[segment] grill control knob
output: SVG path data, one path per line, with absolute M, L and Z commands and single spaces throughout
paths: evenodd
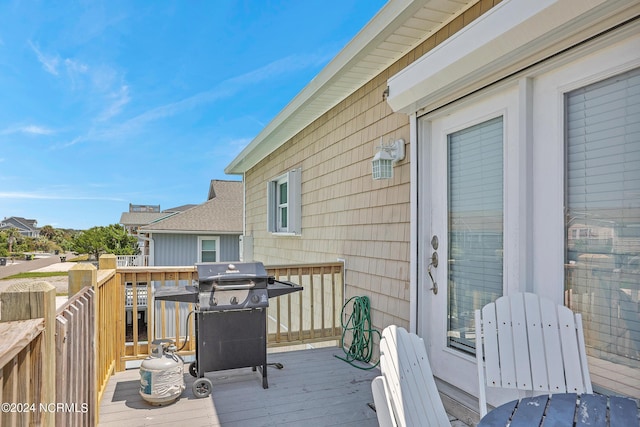
M 253 294 L 251 298 L 252 303 L 256 304 L 258 303 L 260 299 L 258 295 L 257 294 Z
M 237 305 L 238 303 L 238 301 L 236 296 L 232 296 L 230 299 L 230 304 L 233 305 Z

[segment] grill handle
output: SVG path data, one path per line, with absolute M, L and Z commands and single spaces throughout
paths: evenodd
M 214 283 L 213 286 L 214 289 L 225 290 L 233 290 L 250 289 L 254 287 L 256 285 L 253 283 L 240 284 L 226 285 L 222 285 Z

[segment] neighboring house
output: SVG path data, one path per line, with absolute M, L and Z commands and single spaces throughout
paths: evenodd
M 211 180 L 209 198 L 205 203 L 195 206 L 179 214 L 155 221 L 138 229 L 139 233 L 144 236 L 149 257 L 149 265 L 162 266 L 179 266 L 192 265 L 198 262 L 210 262 L 239 261 L 239 247 L 243 226 L 242 181 Z
M 17 228 L 22 235 L 35 238 L 39 237 L 39 230 L 37 226 L 37 221 L 33 219 L 27 219 L 20 217 L 14 217 L 16 216 L 7 218 L 6 216 L 3 220 L 0 220 L 0 231 L 7 230 L 13 228 Z
M 139 226 L 140 227 L 176 214 L 182 212 L 196 205 L 186 205 L 169 209 L 160 212 L 160 205 L 139 205 L 129 204 L 129 211 L 122 213 L 119 224 L 123 225 L 129 234 L 133 235 L 137 235 Z
M 455 401 L 464 401 L 466 393 L 477 397 L 478 387 L 475 358 L 473 310 L 501 295 L 521 291 L 535 292 L 582 312 L 595 389 L 610 389 L 640 398 L 640 271 L 638 267 L 640 226 L 640 1 L 614 0 L 407 1 L 391 0 L 357 35 L 226 168 L 226 173 L 242 175 L 245 182 L 245 233 L 253 243 L 253 258 L 268 264 L 345 261 L 345 298 L 364 294 L 371 299 L 372 324 L 379 330 L 392 323 L 410 328 L 425 339 L 435 374 Z M 372 162 L 379 143 L 403 139 L 408 154 L 394 166 L 392 179 L 372 180 Z M 590 224 L 587 237 L 601 239 L 596 246 L 575 244 L 573 224 Z M 624 245 L 602 244 L 608 236 L 625 236 Z M 514 397 L 489 395 L 492 404 Z

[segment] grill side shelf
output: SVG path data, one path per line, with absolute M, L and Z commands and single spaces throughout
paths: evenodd
M 269 283 L 267 287 L 268 295 L 269 298 L 277 297 L 283 295 L 289 294 L 295 292 L 302 291 L 303 287 L 296 284 L 292 282 L 275 280 L 274 278 L 273 283 Z
M 192 303 L 197 303 L 199 298 L 199 291 L 197 287 L 193 286 L 185 286 L 187 287 L 176 289 L 158 289 L 155 293 L 155 300 L 160 300 L 181 302 Z

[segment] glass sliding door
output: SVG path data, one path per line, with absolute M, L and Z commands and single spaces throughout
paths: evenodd
M 635 70 L 573 91 L 565 95 L 566 123 L 566 188 L 565 245 L 566 300 L 570 308 L 582 313 L 588 353 L 596 358 L 637 369 L 640 363 L 640 70 Z
M 448 135 L 448 286 L 448 347 L 475 354 L 474 329 L 474 310 L 498 298 L 503 292 L 503 117 L 493 119 Z

